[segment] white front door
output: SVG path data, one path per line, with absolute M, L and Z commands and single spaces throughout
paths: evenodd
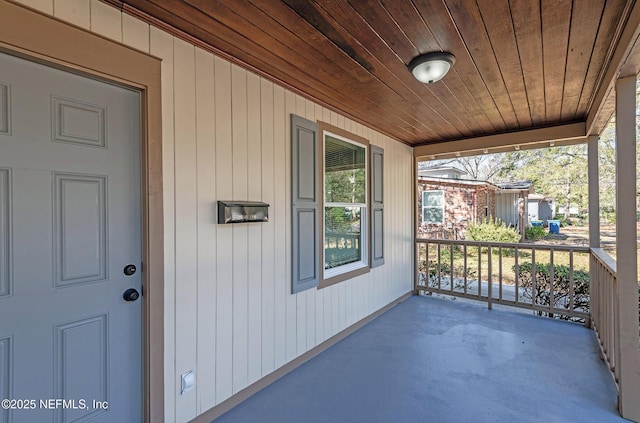
M 140 96 L 137 92 L 0 53 L 0 400 L 7 399 L 0 410 L 0 423 L 67 422 L 140 422 L 142 418 L 141 299 L 126 302 L 122 294 L 129 289 L 141 290 L 140 135 Z M 124 267 L 131 264 L 138 269 L 130 276 Z

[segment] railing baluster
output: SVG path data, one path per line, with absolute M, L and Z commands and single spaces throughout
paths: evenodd
M 487 248 L 488 266 L 488 279 L 487 284 L 488 284 L 487 288 L 488 308 L 490 311 L 492 308 L 492 252 L 491 247 L 489 244 Z
M 617 329 L 615 319 L 612 318 L 615 312 L 615 307 L 613 291 L 614 287 L 610 282 L 606 285 L 611 289 L 607 289 L 605 293 L 607 302 L 606 303 L 607 308 L 606 313 L 606 321 L 607 319 L 606 327 L 608 331 L 607 336 L 607 353 L 609 357 L 609 362 L 611 367 L 614 371 L 615 376 L 617 372 L 615 371 L 616 363 L 616 352 L 614 339 L 614 335 Z
M 430 266 L 431 264 L 429 258 L 429 244 L 428 240 L 425 244 L 425 256 L 426 254 L 425 263 L 425 284 L 426 286 L 430 286 Z
M 590 274 L 595 276 L 590 279 L 594 282 L 589 286 L 590 292 L 590 313 L 594 327 L 599 323 L 599 309 L 598 305 L 599 301 L 598 290 L 600 274 L 600 266 L 596 266 L 596 260 L 593 254 L 590 254 L 589 260 L 590 262 Z
M 537 277 L 536 272 L 535 251 L 535 247 L 532 247 L 532 253 L 531 251 L 532 257 L 531 275 L 532 279 L 532 306 L 535 306 L 537 303 Z
M 610 369 L 613 371 L 614 365 L 613 359 L 614 359 L 610 338 L 615 330 L 612 326 L 612 322 L 610 314 L 612 310 L 610 310 L 610 302 L 612 298 L 611 295 L 613 289 L 612 280 L 606 275 L 601 288 L 601 297 L 603 333 L 603 340 L 605 344 L 605 351 Z
M 516 303 L 519 303 L 519 266 L 518 262 L 519 258 L 519 250 L 516 246 L 515 251 L 515 261 L 514 265 L 515 279 L 515 299 Z
M 468 280 L 467 269 L 468 260 L 467 259 L 467 245 L 465 244 L 463 245 L 464 265 L 464 293 L 466 296 L 467 292 L 467 284 Z
M 418 289 L 419 281 L 419 269 L 421 261 L 421 242 L 417 242 L 416 244 L 415 259 L 416 260 L 414 266 L 414 294 L 418 294 L 419 293 L 417 289 Z
M 481 267 L 482 249 L 481 245 L 478 245 L 478 281 L 477 279 L 478 287 L 478 297 L 480 298 L 482 297 L 481 290 L 481 284 L 482 286 L 481 277 Z
M 620 323 L 618 318 L 614 318 L 614 316 L 619 316 L 620 313 L 617 299 L 619 295 L 619 286 L 617 282 L 612 280 L 610 293 L 611 317 L 613 321 L 613 329 L 611 332 L 611 348 L 612 352 L 611 354 L 612 358 L 611 360 L 614 373 L 617 382 L 619 379 L 618 353 L 620 347 L 620 339 L 616 335 L 620 334 Z
M 452 242 L 450 245 L 450 290 L 453 294 L 454 280 L 454 246 Z
M 607 332 L 605 333 L 607 342 L 607 355 L 609 358 L 610 367 L 614 372 L 615 377 L 615 365 L 616 353 L 614 349 L 614 334 L 616 330 L 615 319 L 613 319 L 614 307 L 616 306 L 613 304 L 615 292 L 613 292 L 615 288 L 610 279 L 608 279 L 605 285 L 604 297 L 606 302 L 605 317 L 605 327 Z
M 609 360 L 611 366 L 614 371 L 614 375 L 618 376 L 615 367 L 616 369 L 616 361 L 617 352 L 615 340 L 614 336 L 618 329 L 616 324 L 617 319 L 611 318 L 616 314 L 615 305 L 615 300 L 614 302 L 615 295 L 611 292 L 614 289 L 608 289 L 606 293 L 607 299 L 607 326 L 606 326 L 608 330 L 607 345 Z M 614 286 L 610 285 L 612 288 Z
M 502 301 L 503 297 L 503 289 L 502 270 L 502 257 L 503 251 L 502 247 L 499 247 L 499 296 L 499 300 Z
M 569 266 L 570 270 L 569 279 L 569 308 L 572 313 L 574 310 L 574 297 L 575 293 L 574 288 L 574 269 L 573 250 L 571 250 L 569 254 Z
M 441 243 L 437 241 L 437 282 L 438 290 L 442 289 L 441 288 L 441 280 L 442 276 L 441 271 Z
M 550 283 L 549 292 L 549 317 L 553 318 L 553 310 L 555 305 L 555 301 L 554 286 L 555 280 L 554 257 L 554 251 L 552 247 L 549 252 L 549 257 L 550 263 L 549 270 L 550 276 L 549 285 Z

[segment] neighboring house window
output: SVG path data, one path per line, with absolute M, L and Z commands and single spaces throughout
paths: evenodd
M 424 191 L 422 199 L 422 207 L 423 223 L 444 223 L 444 191 L 440 190 L 435 191 Z
M 324 130 L 323 135 L 324 157 L 324 279 L 367 266 L 368 262 L 367 254 L 368 248 L 367 196 L 368 191 L 367 182 L 367 146 Z

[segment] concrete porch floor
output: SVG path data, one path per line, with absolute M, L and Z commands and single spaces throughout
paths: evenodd
M 586 422 L 626 422 L 616 412 L 616 388 L 599 356 L 593 332 L 580 325 L 502 310 L 487 310 L 485 304 L 413 296 L 217 419 L 215 423 L 248 422 Z

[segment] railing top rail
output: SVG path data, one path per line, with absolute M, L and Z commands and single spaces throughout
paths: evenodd
M 594 258 L 601 264 L 611 273 L 615 276 L 617 273 L 617 264 L 614 258 L 609 255 L 604 249 L 600 248 L 590 248 Z
M 590 252 L 590 248 L 586 246 L 559 245 L 519 243 L 506 243 L 482 241 L 458 240 L 430 239 L 426 238 L 417 238 L 416 243 L 437 243 L 449 245 L 461 245 L 485 247 L 519 248 L 524 249 L 548 250 L 561 251 L 586 252 Z

